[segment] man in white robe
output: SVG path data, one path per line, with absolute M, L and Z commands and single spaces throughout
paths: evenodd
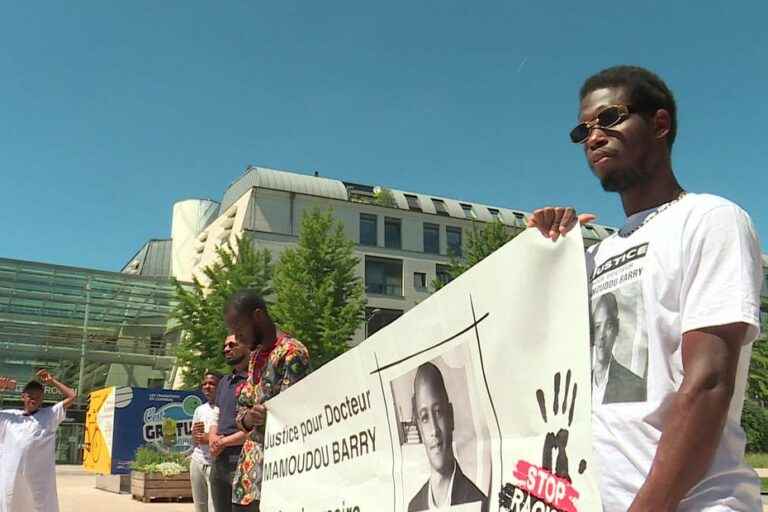
M 25 386 L 22 392 L 23 410 L 0 410 L 0 512 L 59 512 L 56 484 L 55 465 L 55 444 L 57 428 L 65 418 L 67 409 L 72 405 L 76 397 L 74 390 L 58 381 L 45 370 L 39 370 L 36 375 L 39 381 L 32 381 Z M 51 407 L 43 407 L 44 385 L 56 387 L 65 398 Z M 0 389 L 15 389 L 16 381 L 6 378 L 0 377 Z

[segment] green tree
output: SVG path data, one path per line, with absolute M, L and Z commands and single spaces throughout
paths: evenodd
M 181 338 L 177 351 L 177 364 L 181 368 L 183 384 L 187 387 L 197 387 L 202 379 L 203 373 L 208 369 L 226 371 L 227 367 L 222 354 L 223 339 L 229 334 L 223 316 L 224 307 L 233 293 L 244 288 L 255 289 L 265 297 L 272 294 L 271 281 L 273 269 L 271 254 L 266 248 L 256 251 L 248 239 L 238 238 L 235 245 L 236 251 L 230 244 L 216 249 L 218 258 L 216 262 L 204 268 L 203 272 L 209 281 L 205 286 L 196 277 L 191 286 L 175 282 L 177 298 L 179 302 L 172 315 L 178 322 L 181 330 Z
M 764 406 L 768 406 L 768 340 L 762 337 L 753 343 L 753 349 L 748 378 L 748 393 L 751 398 L 759 402 Z
M 398 207 L 394 196 L 391 190 L 384 187 L 380 187 L 374 193 L 374 203 L 381 206 L 390 207 Z
M 746 435 L 746 451 L 753 453 L 763 453 L 768 452 L 768 412 L 765 407 L 755 400 L 750 398 L 746 398 L 743 408 L 741 423 Z
M 748 378 L 747 393 L 749 397 L 757 402 L 764 407 L 768 406 L 768 340 L 765 333 L 768 332 L 768 322 L 763 322 L 762 335 L 753 345 Z M 762 307 L 763 311 L 768 310 L 768 300 L 763 300 Z
M 514 237 L 503 223 L 498 220 L 494 220 L 479 227 L 477 223 L 473 223 L 472 229 L 469 233 L 465 247 L 464 256 L 450 255 L 451 259 L 448 271 L 451 280 L 459 276 L 497 250 Z M 443 287 L 447 282 L 439 278 L 432 281 L 433 288 L 437 290 Z
M 270 311 L 280 326 L 305 344 L 309 350 L 313 366 L 317 368 L 341 354 L 349 348 L 348 342 L 363 320 L 365 304 L 365 298 L 362 282 L 356 271 L 360 261 L 354 252 L 355 244 L 344 236 L 342 224 L 334 220 L 331 212 L 315 209 L 302 217 L 298 246 L 284 250 L 275 268 L 274 283 L 277 299 Z
M 763 321 L 763 334 L 753 344 L 745 399 L 741 421 L 742 426 L 745 431 L 747 439 L 746 451 L 751 452 L 768 452 L 768 397 L 768 341 L 765 334 L 768 329 L 768 322 Z M 768 302 L 764 299 L 762 303 L 762 311 L 768 310 Z

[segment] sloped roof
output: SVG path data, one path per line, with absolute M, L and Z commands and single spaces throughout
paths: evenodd
M 172 242 L 170 238 L 160 240 L 149 240 L 123 268 L 120 272 L 151 277 L 169 277 L 171 273 Z
M 265 188 L 323 197 L 346 201 L 348 197 L 346 188 L 341 181 L 327 178 L 277 170 L 261 167 L 250 166 L 243 175 L 232 183 L 225 192 L 221 203 L 220 212 L 224 212 L 252 187 Z

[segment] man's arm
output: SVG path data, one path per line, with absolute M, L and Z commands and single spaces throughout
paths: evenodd
M 70 408 L 76 398 L 76 394 L 74 390 L 68 386 L 62 383 L 45 370 L 39 370 L 36 374 L 37 378 L 41 380 L 44 384 L 53 386 L 65 397 L 63 401 L 63 407 L 66 409 Z
M 248 433 L 241 431 L 239 431 L 232 434 L 225 436 L 221 437 L 221 448 L 233 446 L 239 446 L 243 444 L 248 437 Z
M 212 426 L 209 433 L 210 451 L 214 457 L 218 456 L 224 448 L 231 446 L 238 446 L 243 444 L 247 438 L 248 434 L 246 432 L 240 431 L 229 435 L 223 436 L 218 435 L 216 427 Z
M 668 410 L 664 414 L 663 432 L 648 476 L 628 512 L 656 512 L 675 511 L 679 503 L 696 484 L 702 479 L 709 469 L 722 434 L 734 389 L 740 351 L 749 326 L 745 322 L 699 329 L 684 333 L 682 349 L 684 377 L 679 391 L 672 395 Z
M 208 436 L 208 442 L 210 449 L 211 454 L 215 457 L 219 454 L 221 447 L 220 447 L 222 436 L 218 436 L 218 428 L 219 410 L 218 406 L 215 406 L 211 420 L 212 423 L 209 429 Z

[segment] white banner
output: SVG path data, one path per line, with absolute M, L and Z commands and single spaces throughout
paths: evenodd
M 600 510 L 591 452 L 589 342 L 587 284 L 582 242 L 577 233 L 553 243 L 530 229 L 389 326 L 269 402 L 261 511 L 270 512 L 408 512 L 448 507 L 455 511 L 575 512 Z

